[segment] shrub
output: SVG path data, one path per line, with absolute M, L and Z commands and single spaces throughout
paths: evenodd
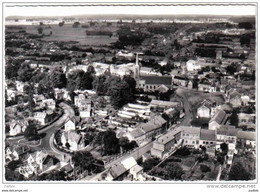
M 210 172 L 211 170 L 207 165 L 201 164 L 200 166 L 200 170 L 205 173 L 206 172 Z
M 190 151 L 187 147 L 184 147 L 180 148 L 177 150 L 175 154 L 178 155 L 182 156 L 186 156 L 190 155 Z

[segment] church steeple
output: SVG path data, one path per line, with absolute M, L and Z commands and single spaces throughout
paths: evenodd
M 140 52 L 139 54 L 137 51 L 136 56 L 136 61 L 135 66 L 134 77 L 136 81 L 137 86 L 139 84 L 140 72 L 139 57 Z

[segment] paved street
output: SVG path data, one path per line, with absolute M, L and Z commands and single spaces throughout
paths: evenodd
M 31 145 L 29 145 L 27 146 L 34 150 L 44 150 L 50 154 L 55 156 L 56 158 L 61 159 L 64 153 L 56 149 L 53 145 L 53 141 L 55 132 L 61 128 L 64 124 L 66 120 L 70 117 L 76 116 L 75 115 L 74 110 L 68 105 L 64 103 L 61 103 L 60 106 L 63 110 L 64 114 L 56 121 L 52 124 L 48 126 L 42 130 L 39 131 L 39 133 L 44 133 L 46 134 L 39 144 Z M 22 143 L 26 141 L 23 136 L 18 136 L 20 137 L 10 138 L 6 139 L 10 142 L 15 143 Z

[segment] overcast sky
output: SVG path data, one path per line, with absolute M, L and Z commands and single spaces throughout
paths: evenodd
M 4 13 L 5 17 L 8 16 L 68 16 L 73 15 L 96 14 L 120 14 L 155 15 L 181 15 L 179 14 L 200 15 L 256 15 L 256 6 L 252 5 L 243 5 L 221 6 L 210 6 L 206 5 L 202 6 L 187 6 L 187 4 L 183 6 L 80 6 L 82 7 L 76 6 L 39 6 L 19 7 L 12 4 L 5 4 Z M 25 5 L 24 3 L 20 5 Z

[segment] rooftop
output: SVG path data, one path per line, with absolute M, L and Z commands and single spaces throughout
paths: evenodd
M 140 79 L 145 80 L 145 83 L 147 84 L 151 84 L 162 85 L 160 84 L 171 86 L 172 84 L 172 77 L 170 76 L 152 76 L 149 75 L 145 76 L 140 76 Z
M 200 140 L 213 141 L 215 141 L 216 140 L 215 135 L 215 131 L 213 130 L 201 129 L 200 134 Z
M 240 139 L 244 139 L 254 141 L 256 140 L 256 133 L 255 132 L 243 131 L 237 131 L 237 138 Z
M 225 118 L 226 114 L 224 111 L 220 110 L 219 111 L 218 110 L 210 120 L 209 123 L 214 122 L 212 121 L 216 121 L 218 124 L 222 124 Z

